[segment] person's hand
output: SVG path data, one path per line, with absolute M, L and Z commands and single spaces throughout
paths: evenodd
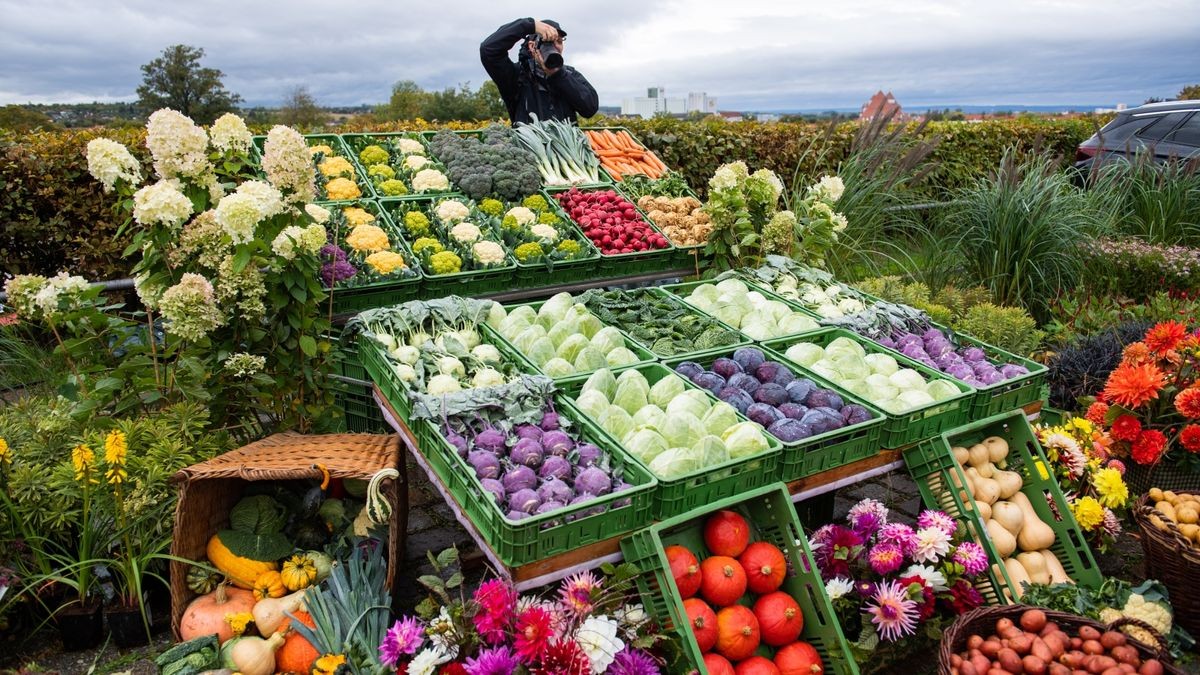
M 531 40 L 526 43 L 528 51 L 533 59 L 538 65 L 547 77 L 552 76 L 560 70 L 559 68 L 552 69 L 547 67 L 541 52 L 537 47 L 534 41 Z
M 539 20 L 535 20 L 535 33 L 537 33 L 542 40 L 552 42 L 558 40 L 558 33 L 557 29 L 550 25 Z

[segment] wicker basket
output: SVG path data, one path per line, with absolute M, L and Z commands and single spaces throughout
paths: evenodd
M 955 654 L 965 651 L 968 637 L 973 634 L 986 635 L 994 634 L 996 620 L 1007 618 L 1017 623 L 1021 614 L 1032 607 L 1026 605 L 983 606 L 960 616 L 944 633 L 940 645 L 938 659 L 938 675 L 951 675 L 951 657 Z M 1141 628 L 1153 635 L 1159 644 L 1149 646 L 1129 637 L 1128 643 L 1138 649 L 1142 659 L 1156 658 L 1162 663 L 1165 672 L 1175 675 L 1183 675 L 1184 671 L 1173 665 L 1165 639 L 1151 626 L 1137 619 L 1125 617 L 1107 625 L 1088 618 L 1056 611 L 1043 609 L 1048 622 L 1052 622 L 1069 633 L 1073 632 L 1084 626 L 1090 626 L 1100 631 L 1115 630 L 1127 625 Z
M 1159 580 L 1168 588 L 1175 621 L 1195 636 L 1200 630 L 1200 584 L 1196 584 L 1200 576 L 1200 550 L 1182 534 L 1174 522 L 1162 516 L 1150 502 L 1147 494 L 1143 494 L 1138 500 L 1134 509 L 1134 517 L 1141 534 L 1141 540 L 1145 555 L 1145 577 Z M 1167 530 L 1160 529 L 1150 522 L 1150 515 L 1159 515 Z
M 240 498 L 247 483 L 260 481 L 314 480 L 322 476 L 316 464 L 324 466 L 333 478 L 369 479 L 381 469 L 400 468 L 401 457 L 399 437 L 367 434 L 307 435 L 282 432 L 177 472 L 171 480 L 179 485 L 171 555 L 190 560 L 204 559 L 208 539 L 227 523 L 229 511 Z M 388 533 L 388 586 L 392 589 L 403 556 L 407 523 L 407 488 L 401 481 L 388 480 L 383 482 L 383 492 L 395 506 Z M 172 630 L 178 640 L 180 619 L 187 605 L 195 595 L 186 585 L 187 564 L 172 561 L 170 578 Z

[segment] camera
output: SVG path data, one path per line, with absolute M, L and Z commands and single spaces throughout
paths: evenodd
M 535 47 L 540 53 L 547 69 L 557 69 L 563 67 L 564 61 L 561 52 L 557 44 L 551 41 L 544 40 L 537 34 L 528 35 L 526 40 L 534 42 Z

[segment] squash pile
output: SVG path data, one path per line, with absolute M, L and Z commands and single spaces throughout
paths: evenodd
M 1008 442 L 999 436 L 992 436 L 968 448 L 959 446 L 952 449 L 956 461 L 963 467 L 967 485 L 955 485 L 969 494 L 959 493 L 968 510 L 975 509 L 984 523 L 987 534 L 1000 558 L 1013 587 L 1003 591 L 1010 601 L 1019 599 L 1024 591 L 1022 584 L 1073 583 L 1051 548 L 1056 540 L 1054 530 L 1039 518 L 1027 496 L 1021 491 L 1024 485 L 1021 474 L 1003 469 L 1010 450 Z M 998 564 L 993 564 L 993 573 L 1003 579 Z M 958 482 L 958 473 L 952 473 L 954 481 Z
M 1148 495 L 1157 513 L 1150 515 L 1149 520 L 1155 527 L 1164 532 L 1170 530 L 1165 521 L 1171 521 L 1188 541 L 1193 549 L 1200 548 L 1200 497 L 1194 494 L 1165 491 L 1156 487 L 1149 490 Z
M 682 545 L 671 545 L 664 549 L 672 576 L 682 599 L 689 627 L 704 657 L 704 665 L 710 675 L 818 675 L 823 672 L 823 661 L 812 645 L 798 639 L 804 627 L 804 615 L 796 599 L 780 589 L 788 573 L 787 558 L 777 546 L 763 541 L 750 542 L 751 529 L 745 518 L 733 511 L 721 510 L 709 517 L 703 528 L 705 550 L 699 552 L 703 557 Z

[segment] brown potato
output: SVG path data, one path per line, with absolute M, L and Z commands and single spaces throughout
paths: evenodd
M 1125 672 L 1122 668 L 1118 667 L 1113 667 L 1105 670 L 1101 675 L 1121 675 Z
M 1029 654 L 1032 647 L 1032 641 L 1029 636 L 1025 634 L 1021 634 L 1009 640 L 1009 647 L 1022 656 Z
M 1136 668 L 1140 663 L 1140 656 L 1137 649 L 1127 644 L 1115 646 L 1111 650 L 1111 656 L 1120 663 L 1131 665 Z
M 1119 663 L 1118 667 L 1123 673 L 1127 673 L 1132 674 L 1137 672 L 1136 668 L 1132 665 L 1127 663 Z
M 1049 675 L 1071 675 L 1071 669 L 1060 663 L 1054 662 L 1048 664 L 1048 669 Z
M 1063 654 L 1059 658 L 1059 662 L 1073 669 L 1077 669 L 1081 668 L 1084 656 L 1080 651 L 1072 651 Z
M 1164 493 L 1160 488 L 1154 487 L 1149 490 L 1148 494 L 1151 500 L 1156 502 L 1164 500 Z
M 1107 631 L 1101 635 L 1100 642 L 1103 647 L 1109 650 L 1126 644 L 1126 638 L 1125 634 L 1118 631 Z

